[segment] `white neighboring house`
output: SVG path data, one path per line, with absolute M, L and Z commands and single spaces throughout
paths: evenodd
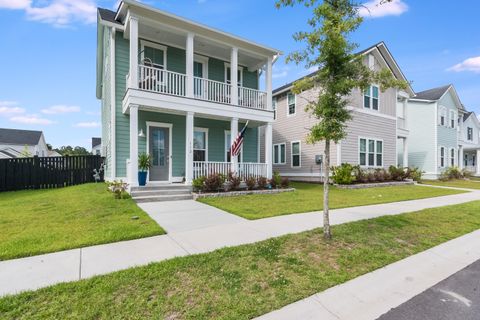
M 101 138 L 97 137 L 92 137 L 92 149 L 91 151 L 92 155 L 102 155 L 102 143 Z
M 478 160 L 480 159 L 480 122 L 475 113 L 473 112 L 466 112 L 460 120 L 459 132 L 459 137 L 458 141 L 459 145 L 459 167 L 466 169 L 475 175 L 480 177 L 480 164 Z
M 25 153 L 27 152 L 29 156 L 49 157 L 49 151 L 42 131 L 37 131 L 13 129 L 0 128 L 0 158 L 13 158 L 26 157 Z

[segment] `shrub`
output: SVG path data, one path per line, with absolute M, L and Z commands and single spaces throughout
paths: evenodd
M 230 172 L 228 176 L 228 188 L 230 191 L 234 191 L 238 190 L 241 183 L 241 178 L 240 178 L 236 175 L 234 173 Z
M 359 165 L 355 165 L 357 166 L 353 166 L 353 173 L 355 180 L 356 181 L 362 183 L 367 183 L 368 181 L 368 175 L 366 171 L 362 169 Z
M 405 178 L 405 172 L 403 168 L 394 166 L 393 165 L 388 168 L 391 178 L 391 179 L 395 181 L 403 181 Z
M 473 176 L 473 172 L 470 171 L 464 168 L 462 171 L 462 176 L 466 179 L 468 179 L 472 177 Z
M 281 180 L 281 187 L 284 188 L 288 188 L 290 184 L 290 182 L 288 178 L 287 177 L 283 177 Z
M 445 181 L 457 179 L 463 179 L 464 177 L 461 170 L 457 167 L 448 167 L 448 168 L 444 170 L 441 174 L 438 180 Z
M 196 191 L 204 191 L 205 185 L 206 176 L 202 176 L 192 180 L 192 186 L 195 192 Z
M 117 199 L 125 199 L 129 197 L 127 193 L 127 189 L 128 185 L 129 184 L 125 183 L 121 180 L 120 181 L 114 180 L 114 181 L 109 183 L 108 186 L 108 190 L 109 190 L 114 194 L 114 198 Z
M 367 174 L 368 180 L 368 182 L 373 183 L 377 181 L 376 176 L 374 172 L 370 172 Z
M 282 178 L 279 173 L 275 171 L 271 180 L 269 181 L 272 188 L 279 188 L 277 187 L 281 186 Z
M 265 189 L 267 185 L 267 178 L 263 177 L 259 177 L 257 180 L 257 184 L 259 189 Z
M 248 191 L 249 190 L 253 190 L 255 187 L 256 183 L 256 179 L 254 177 L 250 177 L 248 178 L 247 178 L 245 182 L 247 186 Z
M 417 182 L 420 182 L 422 178 L 423 172 L 419 168 L 415 167 L 416 168 L 408 168 L 405 174 L 405 177 L 409 179 L 411 179 Z
M 206 177 L 204 183 L 204 187 L 205 191 L 217 191 L 223 188 L 223 183 L 224 185 L 225 180 L 224 176 L 217 173 L 213 173 L 215 174 L 211 174 Z
M 380 169 L 376 169 L 374 173 L 376 180 L 376 181 L 380 182 L 384 182 L 386 180 L 385 173 L 386 173 L 385 169 L 381 168 Z
M 332 178 L 334 182 L 341 185 L 345 185 L 352 184 L 356 179 L 356 178 L 354 174 L 354 166 L 351 166 L 353 165 L 346 163 L 344 163 L 339 166 L 333 167 L 332 168 Z

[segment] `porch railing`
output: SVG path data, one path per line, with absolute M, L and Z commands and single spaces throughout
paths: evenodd
M 179 96 L 186 96 L 186 76 L 187 75 L 183 74 L 143 65 L 139 65 L 139 88 L 143 90 L 153 91 L 154 92 Z
M 231 172 L 233 168 L 233 164 L 229 162 L 214 162 L 210 161 L 206 162 L 202 161 L 193 161 L 193 178 L 196 179 L 203 176 L 207 176 L 213 174 L 221 174 L 227 176 Z M 267 177 L 267 164 L 263 163 L 239 163 L 237 173 L 240 178 L 244 181 L 250 177 L 258 178 L 259 177 Z
M 253 108 L 258 109 L 266 109 L 266 105 L 267 93 L 262 91 L 257 90 L 243 87 L 239 87 L 239 105 L 245 107 Z
M 222 82 L 206 79 L 198 77 L 194 77 L 194 94 L 195 98 L 208 101 L 228 104 L 231 103 L 231 87 L 229 84 Z

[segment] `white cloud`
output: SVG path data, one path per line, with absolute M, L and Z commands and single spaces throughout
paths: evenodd
M 22 116 L 15 116 L 9 119 L 12 122 L 24 124 L 46 125 L 49 125 L 55 123 L 55 122 L 48 119 L 39 117 L 36 115 L 26 115 Z
M 392 0 L 391 2 L 387 2 L 384 0 L 371 0 L 365 3 L 360 7 L 359 12 L 360 16 L 364 17 L 377 18 L 387 16 L 397 16 L 402 14 L 408 10 L 408 5 L 401 0 Z
M 79 112 L 80 111 L 80 107 L 74 106 L 60 105 L 56 105 L 45 109 L 42 109 L 42 113 L 47 114 L 61 114 L 68 113 Z
M 0 8 L 24 10 L 28 19 L 45 23 L 51 24 L 57 27 L 65 27 L 75 22 L 80 22 L 86 24 L 92 24 L 96 22 L 97 8 L 96 10 L 97 5 L 94 0 L 21 0 L 0 0 Z
M 31 4 L 31 0 L 0 0 L 0 8 L 9 9 L 24 9 L 28 8 Z
M 21 114 L 25 112 L 25 109 L 18 106 L 18 103 L 14 101 L 0 101 L 0 116 L 9 116 L 15 114 Z
M 94 128 L 99 127 L 102 125 L 98 122 L 80 122 L 76 124 L 75 123 L 74 127 L 81 128 Z
M 459 72 L 464 71 L 471 71 L 476 73 L 480 73 L 480 56 L 476 57 L 469 58 L 460 63 L 453 66 L 447 69 L 449 71 Z
M 278 79 L 287 77 L 289 72 L 290 68 L 289 66 L 284 66 L 280 67 L 274 66 L 273 69 L 272 75 L 272 79 Z

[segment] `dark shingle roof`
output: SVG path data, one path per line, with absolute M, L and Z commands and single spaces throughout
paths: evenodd
M 116 12 L 106 9 L 102 8 L 98 8 L 98 11 L 102 20 L 109 22 L 114 23 L 121 25 L 122 25 L 119 21 L 115 20 Z
M 449 88 L 450 88 L 451 84 L 431 89 L 419 92 L 418 92 L 414 98 L 416 99 L 429 100 L 439 100 L 445 93 Z
M 0 144 L 25 145 L 37 145 L 42 135 L 42 131 L 34 131 L 26 130 L 12 129 L 0 128 Z
M 92 148 L 93 148 L 101 144 L 101 138 L 97 137 L 92 137 Z
M 463 117 L 463 121 L 466 121 L 470 116 L 473 112 L 468 112 L 464 114 Z

